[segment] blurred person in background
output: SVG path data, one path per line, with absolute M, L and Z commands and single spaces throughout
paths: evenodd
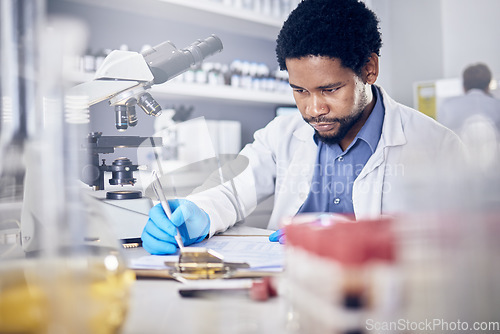
M 470 126 L 477 127 L 477 122 L 488 123 L 492 124 L 497 132 L 500 131 L 500 100 L 491 95 L 489 89 L 492 78 L 492 74 L 488 66 L 483 63 L 478 63 L 467 66 L 462 74 L 464 95 L 452 97 L 445 100 L 440 107 L 437 116 L 438 121 L 455 132 L 464 139 L 470 131 Z

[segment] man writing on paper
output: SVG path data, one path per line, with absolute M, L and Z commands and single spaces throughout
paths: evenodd
M 353 215 L 357 219 L 401 212 L 404 194 L 409 191 L 400 181 L 407 167 L 416 161 L 434 162 L 444 153 L 461 151 L 462 144 L 455 134 L 428 117 L 391 99 L 383 89 L 375 85 L 379 72 L 379 53 L 382 45 L 376 15 L 358 0 L 305 0 L 300 3 L 285 22 L 277 39 L 277 57 L 281 70 L 288 70 L 290 83 L 300 114 L 278 117 L 255 133 L 255 141 L 244 148 L 239 154 L 249 160 L 247 168 L 232 180 L 231 185 L 224 184 L 171 203 L 173 214 L 169 221 L 159 206 L 152 208 L 149 219 L 142 236 L 144 248 L 153 254 L 166 254 L 176 252 L 175 227 L 179 226 L 186 245 L 225 230 L 251 213 L 258 203 L 274 195 L 274 207 L 268 228 L 278 229 L 280 218 L 306 212 L 327 212 Z M 283 233 L 279 229 L 269 237 L 271 241 L 284 241 Z

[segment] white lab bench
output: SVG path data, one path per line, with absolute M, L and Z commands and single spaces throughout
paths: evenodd
M 163 334 L 167 333 L 184 334 L 213 334 L 225 333 L 232 334 L 243 333 L 247 334 L 254 333 L 264 333 L 281 334 L 291 333 L 286 331 L 286 303 L 282 296 L 272 297 L 265 301 L 256 301 L 251 299 L 246 292 L 224 292 L 201 297 L 182 297 L 178 290 L 182 283 L 174 280 L 161 278 L 155 279 L 140 278 L 133 283 L 130 293 L 128 312 L 120 334 Z M 1 236 L 5 237 L 0 244 L 0 251 L 6 251 L 19 241 L 19 228 L 17 224 L 10 224 L 3 223 Z M 232 235 L 240 233 L 247 235 L 268 235 L 270 231 L 262 229 L 241 225 L 227 231 Z M 145 249 L 141 248 L 124 249 L 123 253 L 128 261 L 135 258 L 149 255 Z M 24 256 L 21 247 L 16 247 L 19 258 Z
M 279 296 L 270 298 L 265 301 L 254 301 L 244 292 L 223 292 L 201 297 L 183 297 L 179 294 L 178 290 L 182 283 L 169 279 L 145 279 L 139 278 L 134 284 L 131 290 L 131 296 L 128 316 L 124 324 L 122 334 L 162 334 L 167 333 L 184 334 L 212 334 L 226 333 L 231 334 L 244 333 L 266 334 L 264 333 L 280 334 L 291 333 L 286 331 L 286 320 L 287 308 L 285 299 Z M 228 231 L 232 234 L 237 233 L 259 234 L 269 234 L 269 231 L 251 227 L 240 226 Z M 126 249 L 125 254 L 128 260 L 148 254 L 143 248 Z M 279 277 L 277 279 L 279 286 Z
M 163 334 L 168 333 L 185 334 L 215 334 L 226 333 L 230 334 L 245 333 L 271 333 L 276 334 L 285 333 L 286 306 L 282 298 L 276 297 L 262 302 L 254 301 L 243 295 L 232 294 L 216 296 L 209 298 L 191 298 L 181 297 L 177 290 L 181 283 L 172 280 L 154 279 L 140 279 L 135 282 L 132 288 L 129 313 L 124 325 L 122 334 Z

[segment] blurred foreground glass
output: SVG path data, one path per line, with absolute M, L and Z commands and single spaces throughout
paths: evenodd
M 365 333 L 367 318 L 386 322 L 395 320 L 400 313 L 401 299 L 401 273 L 396 263 L 394 236 L 392 230 L 393 219 L 385 218 L 356 221 L 347 216 L 324 213 L 307 213 L 284 219 L 283 223 L 287 237 L 286 248 L 286 267 L 284 278 L 284 293 L 288 308 L 286 326 L 289 333 Z
M 288 327 L 292 333 L 344 333 L 348 332 L 425 333 L 433 331 L 441 333 L 472 332 L 483 331 L 492 334 L 500 329 L 498 310 L 500 306 L 500 243 L 500 176 L 497 169 L 500 164 L 499 136 L 488 122 L 477 120 L 468 124 L 465 140 L 464 158 L 457 159 L 444 151 L 429 164 L 424 151 L 413 151 L 413 164 L 405 164 L 404 177 L 391 185 L 396 189 L 405 189 L 397 192 L 402 210 L 398 212 L 382 212 L 387 216 L 383 219 L 349 221 L 342 217 L 322 213 L 296 216 L 283 221 L 287 239 L 286 247 L 285 294 L 288 304 Z
M 45 2 L 33 0 L 19 1 L 1 0 L 1 92 L 2 100 L 0 150 L 0 181 L 3 189 L 0 201 L 0 333 L 118 333 L 123 323 L 128 309 L 129 291 L 135 277 L 126 267 L 117 241 L 108 229 L 106 219 L 94 207 L 93 198 L 85 193 L 85 186 L 79 182 L 80 167 L 87 158 L 83 149 L 88 127 L 88 107 L 85 97 L 65 96 L 69 64 L 76 54 L 81 53 L 86 39 L 86 30 L 76 22 L 62 19 L 45 20 Z

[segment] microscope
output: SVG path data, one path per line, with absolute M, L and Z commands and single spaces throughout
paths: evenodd
M 184 49 L 178 49 L 169 40 L 141 53 L 119 50 L 114 50 L 107 56 L 91 81 L 80 84 L 70 89 L 67 95 L 86 98 L 89 106 L 107 99 L 115 111 L 115 126 L 118 131 L 124 131 L 129 127 L 137 126 L 136 106 L 140 107 L 147 115 L 160 116 L 162 108 L 147 90 L 154 85 L 163 83 L 192 68 L 197 66 L 207 57 L 221 51 L 223 47 L 221 40 L 215 34 L 203 40 L 198 40 Z M 81 180 L 93 189 L 93 195 L 99 199 L 100 210 L 106 212 L 116 237 L 127 243 L 139 238 L 146 223 L 149 210 L 152 206 L 152 199 L 142 196 L 142 192 L 123 189 L 104 193 L 106 173 L 112 173 L 109 185 L 129 186 L 137 183 L 133 173 L 141 168 L 126 157 L 117 158 L 108 166 L 99 155 L 113 153 L 117 147 L 135 148 L 144 147 L 159 147 L 163 146 L 162 137 L 117 136 L 103 136 L 101 132 L 93 132 L 88 135 L 85 149 L 90 157 L 89 163 L 82 167 Z

